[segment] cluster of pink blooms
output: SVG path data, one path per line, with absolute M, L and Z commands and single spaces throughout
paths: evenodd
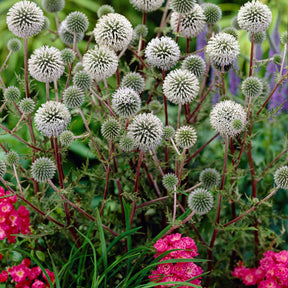
M 196 246 L 194 240 L 189 237 L 181 237 L 181 234 L 178 233 L 169 235 L 164 238 L 157 241 L 154 246 L 156 248 L 157 252 L 154 257 L 156 258 L 165 252 L 175 249 L 180 249 L 171 252 L 165 256 L 161 258 L 159 262 L 164 261 L 170 259 L 192 259 L 198 255 Z M 203 273 L 202 268 L 198 266 L 193 262 L 179 262 L 177 263 L 170 263 L 160 264 L 157 266 L 157 270 L 152 271 L 152 275 L 149 276 L 150 280 L 157 283 L 166 282 L 172 282 L 176 281 L 179 282 L 186 281 Z M 196 285 L 200 285 L 201 281 L 201 277 L 188 282 Z M 167 287 L 167 285 L 159 285 L 155 287 L 162 288 Z M 188 286 L 179 286 L 183 288 L 188 288 Z M 169 286 L 177 286 L 172 284 Z
M 29 258 L 25 258 L 20 265 L 9 268 L 7 270 L 3 270 L 0 274 L 0 282 L 4 282 L 8 281 L 10 275 L 12 279 L 15 284 L 15 288 L 49 288 L 50 286 L 47 278 L 45 274 L 44 274 L 39 266 L 31 268 L 29 268 L 31 262 Z M 55 279 L 55 274 L 47 269 L 45 270 L 51 281 L 53 283 Z M 0 254 L 0 259 L 3 256 Z
M 258 285 L 257 288 L 288 288 L 288 250 L 284 250 L 278 253 L 272 251 L 268 251 L 264 253 L 264 258 L 260 260 L 260 266 L 257 268 L 247 268 L 242 265 L 242 262 L 239 262 L 239 266 L 234 269 L 232 276 L 236 277 L 241 279 L 245 285 Z
M 17 200 L 16 196 L 11 196 L 9 191 L 5 192 L 5 190 L 0 186 L 0 241 L 7 237 L 9 243 L 15 243 L 16 237 L 11 235 L 20 233 L 26 235 L 31 232 L 29 227 L 30 225 L 29 211 L 25 207 L 21 205 L 16 211 L 14 204 Z

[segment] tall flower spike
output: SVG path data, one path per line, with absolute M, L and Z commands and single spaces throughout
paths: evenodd
M 206 24 L 205 17 L 203 10 L 200 5 L 196 4 L 195 4 L 191 11 L 189 13 L 181 15 L 179 30 L 180 35 L 183 37 L 188 38 L 192 38 L 198 36 L 204 29 Z M 174 32 L 177 32 L 179 17 L 180 13 L 176 12 L 173 12 L 171 16 L 171 21 L 170 19 L 171 26 Z
M 214 203 L 214 199 L 211 193 L 207 190 L 203 188 L 198 188 L 193 191 L 192 191 L 188 197 L 188 204 L 189 208 L 197 214 L 202 215 L 207 214 L 213 207 Z
M 194 7 L 196 2 L 195 0 L 171 0 L 170 4 L 170 8 L 175 12 L 179 13 L 184 14 L 190 13 Z
M 28 68 L 30 73 L 32 77 L 41 82 L 52 82 L 56 80 L 61 77 L 65 69 L 64 63 L 62 59 L 61 53 L 58 49 L 54 47 L 42 46 L 34 51 L 30 58 L 28 62 Z
M 62 40 L 64 44 L 69 45 L 73 45 L 74 35 L 74 34 L 68 31 L 67 26 L 67 21 L 65 20 L 63 21 L 62 21 L 58 32 L 61 40 Z M 84 36 L 84 33 L 76 33 L 76 43 L 77 43 L 83 40 Z
M 32 37 L 40 32 L 44 23 L 44 17 L 43 12 L 34 2 L 26 1 L 21 1 L 14 4 L 8 11 L 6 20 L 9 30 L 15 35 L 22 38 Z
M 131 24 L 126 17 L 117 13 L 109 13 L 109 14 L 102 16 L 98 21 L 94 30 L 95 39 L 98 45 L 102 46 L 102 45 L 106 46 L 115 51 L 119 51 L 127 47 L 130 42 L 131 42 L 133 33 L 133 29 Z
M 156 10 L 160 8 L 162 5 L 164 1 L 165 0 L 129 0 L 129 1 L 133 6 L 134 7 L 138 10 L 146 12 L 151 12 Z
M 248 2 L 243 5 L 239 10 L 237 18 L 239 26 L 242 29 L 252 33 L 261 32 L 267 30 L 272 20 L 272 15 L 271 11 L 267 5 L 263 4 L 257 0 L 253 0 L 250 2 Z

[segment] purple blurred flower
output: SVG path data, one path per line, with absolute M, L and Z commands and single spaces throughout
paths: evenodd
M 238 71 L 239 69 L 238 65 L 238 61 L 236 59 L 234 62 L 233 69 L 230 69 L 229 72 L 229 89 L 232 95 L 237 95 L 239 90 L 240 82 L 240 77 L 236 74 L 234 70 Z
M 196 50 L 197 50 L 201 49 L 205 47 L 207 43 L 206 37 L 207 33 L 207 25 L 204 30 L 198 35 L 196 43 Z M 197 54 L 205 60 L 205 58 L 204 51 L 202 51 Z

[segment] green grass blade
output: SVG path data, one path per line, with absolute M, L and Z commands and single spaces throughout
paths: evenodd
M 50 258 L 52 264 L 54 275 L 55 273 L 55 280 L 56 288 L 61 288 L 59 279 L 57 270 L 53 259 L 50 253 L 49 249 L 47 250 L 48 252 L 48 254 Z

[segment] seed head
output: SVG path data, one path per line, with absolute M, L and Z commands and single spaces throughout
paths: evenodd
M 36 105 L 33 99 L 29 98 L 25 98 L 20 101 L 19 106 L 20 111 L 24 114 L 31 114 L 35 109 Z
M 64 48 L 66 49 L 61 50 L 61 56 L 63 61 L 65 65 L 70 65 L 75 59 L 75 53 L 72 49 L 68 48 Z
M 104 121 L 101 127 L 101 132 L 104 138 L 111 141 L 115 140 L 120 134 L 120 130 L 121 128 L 120 124 L 116 119 L 112 118 L 111 118 Z
M 75 34 L 83 33 L 88 29 L 89 23 L 87 16 L 83 13 L 78 11 L 73 11 L 75 12 L 71 12 L 66 18 L 66 20 L 67 30 L 71 33 L 77 33 Z
M 2 160 L 0 160 L 0 179 L 3 178 L 6 173 L 6 171 L 7 171 L 5 162 Z
M 204 9 L 204 14 L 206 18 L 206 22 L 209 24 L 214 24 L 220 20 L 222 16 L 222 11 L 219 6 L 216 5 L 211 3 L 206 3 L 202 5 L 203 11 Z
M 139 40 L 141 38 L 139 37 L 145 38 L 148 34 L 148 29 L 146 25 L 140 24 L 136 26 L 133 31 L 133 37 L 131 37 L 135 40 Z
M 8 50 L 12 52 L 16 52 L 20 50 L 22 46 L 21 42 L 20 40 L 16 38 L 13 38 L 9 40 L 7 44 L 7 46 Z
M 32 164 L 31 168 L 31 172 L 32 178 L 38 182 L 42 183 L 52 179 L 54 176 L 56 169 L 56 167 L 53 161 L 48 158 L 44 157 L 43 157 L 36 159 Z
M 288 166 L 283 166 L 276 170 L 276 172 L 274 174 L 274 180 L 277 186 L 283 189 L 288 189 Z
M 75 108 L 80 107 L 83 103 L 85 99 L 85 96 L 84 91 L 76 86 L 73 85 L 64 90 L 63 95 L 63 101 L 67 108 Z
M 167 173 L 169 174 L 164 175 L 162 181 L 164 187 L 169 191 L 173 191 L 176 185 L 178 184 L 179 180 L 177 176 L 176 175 L 172 173 Z
M 114 13 L 115 12 L 114 8 L 110 5 L 101 5 L 97 11 L 97 15 L 99 19 L 100 18 L 104 15 L 111 13 Z
M 286 31 L 282 33 L 280 37 L 281 44 L 283 45 L 288 44 L 288 32 Z
M 5 157 L 6 163 L 7 165 L 11 166 L 15 165 L 19 162 L 20 158 L 17 152 L 13 151 L 11 151 L 7 153 Z
M 175 129 L 171 126 L 165 126 L 164 129 L 164 133 L 163 135 L 164 139 L 168 140 L 169 139 L 174 137 L 175 135 Z
M 231 21 L 231 25 L 234 29 L 239 30 L 241 30 L 240 25 L 239 27 L 237 16 L 233 17 Z
M 238 32 L 235 28 L 231 27 L 226 27 L 222 32 L 229 34 L 235 37 L 235 38 L 237 41 L 239 37 Z
M 42 0 L 42 6 L 45 11 L 49 13 L 53 13 L 61 11 L 64 8 L 65 4 L 65 0 Z
M 62 145 L 65 146 L 69 146 L 74 140 L 74 136 L 73 132 L 72 132 L 68 130 L 64 131 L 60 134 L 60 140 Z
M 265 41 L 266 37 L 266 33 L 265 31 L 261 31 L 261 32 L 254 33 L 254 43 L 260 45 L 258 44 L 262 44 Z M 249 41 L 251 41 L 252 37 L 251 31 L 250 33 L 249 31 L 248 36 Z
M 203 188 L 198 188 L 193 191 L 190 194 L 188 198 L 188 204 L 189 208 L 197 214 L 202 215 L 204 215 L 208 213 L 213 207 L 214 203 L 214 199 L 211 193 L 207 190 Z
M 139 94 L 143 92 L 145 87 L 145 81 L 143 77 L 140 73 L 134 72 L 128 72 L 122 79 L 120 87 L 126 87 L 131 88 L 137 92 Z
M 133 6 L 135 8 L 138 10 L 146 12 L 151 12 L 156 10 L 160 8 L 162 5 L 164 1 L 165 0 L 129 0 L 129 1 Z
M 134 141 L 132 137 L 128 135 L 126 135 L 122 137 L 119 142 L 119 145 L 122 150 L 126 152 L 132 151 L 134 148 L 135 150 Z
M 84 70 L 84 68 L 82 62 L 78 62 L 78 64 L 77 62 L 73 69 L 72 73 L 75 74 L 79 72 Z
M 193 55 L 186 57 L 184 61 L 182 62 L 181 69 L 190 71 L 192 73 L 197 77 L 199 78 L 203 76 L 205 72 L 206 68 L 206 64 L 202 57 L 201 57 L 197 55 Z
M 5 91 L 4 89 L 4 95 L 3 95 L 5 100 L 8 102 L 12 102 L 17 101 L 20 97 L 21 96 L 20 91 L 17 87 L 13 86 L 9 86 Z
M 200 174 L 200 175 L 199 179 L 202 184 L 206 189 L 210 189 L 214 186 L 218 186 L 220 181 L 220 175 L 218 171 L 212 168 L 205 168 Z
M 84 91 L 89 89 L 92 84 L 92 80 L 90 75 L 85 71 L 80 71 L 76 73 L 73 78 L 73 84 Z
M 194 7 L 196 3 L 196 1 L 194 0 L 171 0 L 170 7 L 171 8 L 173 12 L 175 12 L 183 14 L 187 14 L 191 12 Z
M 73 45 L 74 38 L 74 34 L 68 31 L 67 26 L 67 20 L 65 19 L 66 20 L 62 21 L 58 31 L 60 38 L 63 42 L 64 44 L 69 45 Z M 76 43 L 77 43 L 83 40 L 84 36 L 84 33 L 76 33 Z
M 176 144 L 179 146 L 183 148 L 191 148 L 195 144 L 197 140 L 197 136 L 196 132 L 194 128 L 190 126 L 183 126 L 176 130 L 176 132 L 175 136 Z
M 242 93 L 247 97 L 259 97 L 263 90 L 263 83 L 259 78 L 255 77 L 248 77 L 242 82 L 241 89 Z
M 150 111 L 154 114 L 159 114 L 162 110 L 162 104 L 157 100 L 152 100 L 149 104 L 148 106 Z

